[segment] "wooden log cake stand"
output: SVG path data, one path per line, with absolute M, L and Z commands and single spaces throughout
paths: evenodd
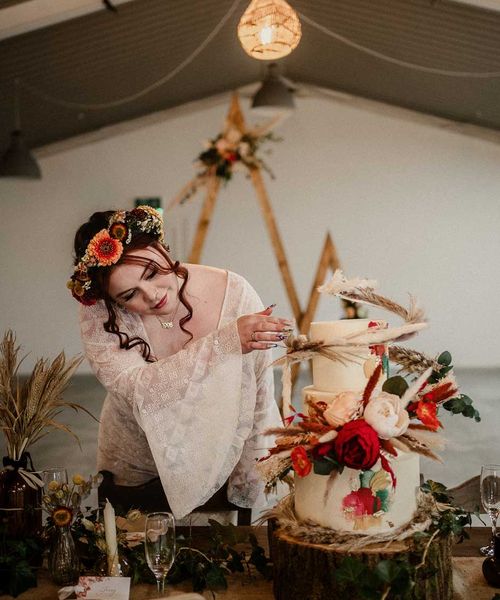
M 410 564 L 417 565 L 422 561 L 423 553 L 412 548 L 411 538 L 403 541 L 385 542 L 349 552 L 331 548 L 328 544 L 315 544 L 295 538 L 279 528 L 277 520 L 269 520 L 269 537 L 271 556 L 274 566 L 273 592 L 276 600 L 334 600 L 341 597 L 347 600 L 355 600 L 356 596 L 352 595 L 346 596 L 346 591 L 337 581 L 335 575 L 336 570 L 347 556 L 354 556 L 371 568 L 376 566 L 379 561 L 383 560 L 408 557 Z M 417 580 L 411 597 L 416 600 L 453 600 L 452 565 L 451 556 L 452 536 L 435 537 L 429 546 L 424 563 L 417 573 Z

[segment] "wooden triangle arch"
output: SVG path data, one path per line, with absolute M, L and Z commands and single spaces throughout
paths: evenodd
M 280 272 L 298 329 L 300 333 L 307 334 L 308 330 L 316 312 L 319 299 L 318 287 L 324 282 L 328 269 L 335 271 L 340 265 L 335 246 L 329 232 L 326 236 L 316 273 L 305 311 L 302 311 L 284 248 L 264 182 L 260 167 L 248 167 L 251 181 L 254 187 L 261 211 L 266 224 Z M 214 171 L 210 171 L 203 175 L 194 177 L 169 204 L 169 208 L 179 203 L 188 194 L 194 193 L 199 187 L 204 186 L 206 191 L 188 261 L 192 263 L 199 263 L 214 210 L 220 187 L 221 181 Z M 248 131 L 240 105 L 237 93 L 233 93 L 230 106 L 225 122 L 223 133 L 227 134 L 232 128 L 243 134 Z M 298 372 L 298 364 L 292 374 L 294 382 Z

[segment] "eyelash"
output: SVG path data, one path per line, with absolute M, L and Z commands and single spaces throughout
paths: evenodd
M 156 269 L 152 269 L 152 271 L 150 272 L 146 278 L 147 279 L 149 280 L 153 278 L 158 272 L 158 270 Z M 127 302 L 132 299 L 132 298 L 135 294 L 135 292 L 134 290 L 131 294 L 126 297 L 124 297 L 124 302 Z

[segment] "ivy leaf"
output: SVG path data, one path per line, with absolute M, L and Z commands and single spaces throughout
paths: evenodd
M 214 590 L 227 589 L 227 581 L 225 577 L 224 573 L 221 567 L 215 564 L 211 564 L 211 565 L 205 574 L 205 578 L 208 589 Z
M 228 551 L 231 557 L 231 559 L 227 561 L 227 567 L 233 572 L 244 572 L 243 560 L 244 556 L 243 556 L 238 552 L 232 548 L 228 548 Z
M 383 582 L 390 585 L 391 591 L 395 594 L 403 594 L 409 591 L 412 586 L 412 582 L 409 565 L 400 561 L 392 560 L 382 560 L 376 565 L 374 572 Z
M 335 576 L 339 583 L 350 584 L 356 584 L 364 578 L 367 567 L 358 559 L 348 556 L 342 562 L 340 567 L 335 572 Z
M 23 560 L 16 563 L 11 571 L 8 589 L 10 595 L 15 597 L 17 596 L 26 590 L 33 587 L 37 587 L 37 583 L 36 576 L 33 569 L 30 566 L 27 561 Z
M 400 376 L 395 376 L 390 378 L 385 381 L 382 387 L 382 391 L 399 396 L 401 398 L 405 392 L 408 388 L 408 384 L 404 378 Z
M 272 564 L 268 558 L 266 557 L 264 549 L 259 546 L 253 548 L 249 561 L 249 562 L 255 566 L 258 572 L 262 574 L 266 579 L 272 579 Z

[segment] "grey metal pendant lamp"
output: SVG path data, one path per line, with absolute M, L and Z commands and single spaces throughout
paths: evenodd
M 19 83 L 16 79 L 15 86 L 14 106 L 15 116 L 15 128 L 11 133 L 10 145 L 0 159 L 0 177 L 8 177 L 34 179 L 41 179 L 42 175 L 38 163 L 26 144 L 21 130 L 19 104 Z
M 265 109 L 269 112 L 273 111 L 278 112 L 290 112 L 294 110 L 295 106 L 293 95 L 294 88 L 292 84 L 281 75 L 279 74 L 278 65 L 275 63 L 270 63 L 267 67 L 267 71 L 265 77 L 261 86 L 254 96 L 252 102 L 251 108 L 260 109 L 263 113 Z

